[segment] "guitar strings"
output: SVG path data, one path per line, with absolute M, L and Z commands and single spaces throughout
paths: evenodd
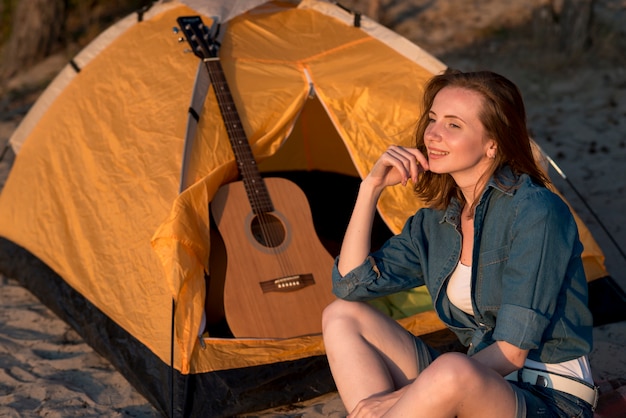
M 244 182 L 246 192 L 253 208 L 259 208 L 260 213 L 255 213 L 258 220 L 263 239 L 277 258 L 284 277 L 289 276 L 294 272 L 290 262 L 278 249 L 282 240 L 279 231 L 267 221 L 271 216 L 268 212 L 274 210 L 268 190 L 258 195 L 259 188 L 266 188 L 258 169 L 256 162 L 240 119 L 219 60 L 205 61 L 211 77 L 222 115 L 232 147 L 236 148 L 235 157 L 243 158 L 248 161 L 236 161 L 243 177 L 256 180 L 251 184 Z M 240 131 L 244 134 L 235 139 L 235 132 Z M 246 141 L 245 145 L 240 143 L 241 139 Z M 226 109 L 223 105 L 228 105 Z

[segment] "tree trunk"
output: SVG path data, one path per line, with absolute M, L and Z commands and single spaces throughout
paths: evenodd
M 571 55 L 582 52 L 590 43 L 590 29 L 594 0 L 564 0 L 561 17 L 561 45 L 565 51 Z
M 0 80 L 5 80 L 20 71 L 31 66 L 47 56 L 58 46 L 63 34 L 66 10 L 66 0 L 20 0 L 17 4 L 13 17 L 11 34 L 0 56 Z
M 367 14 L 372 20 L 377 21 L 379 20 L 380 2 L 379 0 L 369 0 L 368 9 Z

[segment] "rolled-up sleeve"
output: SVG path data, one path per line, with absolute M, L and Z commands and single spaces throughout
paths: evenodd
M 422 239 L 420 223 L 420 217 L 412 216 L 406 223 L 401 233 L 391 238 L 378 250 L 370 254 L 361 265 L 356 267 L 344 276 L 339 273 L 338 266 L 339 256 L 335 260 L 332 274 L 333 286 L 333 292 L 337 297 L 348 300 L 360 301 L 369 300 L 416 287 L 424 284 L 422 265 L 420 261 L 421 245 L 418 244 Z
M 550 320 L 545 316 L 531 309 L 515 305 L 507 304 L 502 306 L 499 312 L 497 326 L 494 335 L 494 339 L 506 341 L 522 349 L 528 350 L 538 348 L 542 341 L 543 332 L 549 324 Z

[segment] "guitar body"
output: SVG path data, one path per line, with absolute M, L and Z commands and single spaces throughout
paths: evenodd
M 222 236 L 228 256 L 224 287 L 224 308 L 227 322 L 234 336 L 240 338 L 285 338 L 320 333 L 322 310 L 333 300 L 331 274 L 333 259 L 320 242 L 313 227 L 313 221 L 306 196 L 298 186 L 288 180 L 280 178 L 264 179 L 275 210 L 258 216 L 254 214 L 243 182 L 234 182 L 221 187 L 212 201 L 211 210 L 218 229 Z

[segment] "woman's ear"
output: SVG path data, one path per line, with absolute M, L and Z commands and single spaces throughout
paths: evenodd
M 497 150 L 497 145 L 495 141 L 492 140 L 488 142 L 490 143 L 487 149 L 487 157 L 491 159 L 495 159 L 496 158 Z

